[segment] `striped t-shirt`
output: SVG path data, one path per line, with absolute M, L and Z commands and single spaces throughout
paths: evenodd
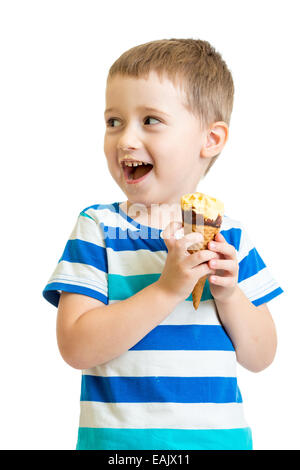
M 104 364 L 82 371 L 79 424 L 77 449 L 112 449 L 116 450 L 131 449 L 185 449 L 252 449 L 251 431 L 244 417 L 242 398 L 237 382 L 235 350 L 219 319 L 214 301 L 206 281 L 200 305 L 195 312 L 191 295 L 183 301 L 157 326 L 129 350 L 118 357 Z M 120 208 L 120 202 L 109 204 L 101 204 L 90 206 L 81 212 L 58 263 L 43 292 L 44 298 L 57 307 L 61 291 L 83 294 L 98 299 L 107 305 L 127 299 L 159 279 L 167 258 L 167 248 L 164 241 L 160 236 L 161 230 L 138 224 Z M 270 273 L 241 224 L 225 215 L 221 228 L 222 235 L 236 249 L 239 263 L 239 287 L 256 307 L 265 303 L 283 292 Z

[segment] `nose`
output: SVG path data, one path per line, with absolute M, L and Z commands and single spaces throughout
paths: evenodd
M 137 133 L 133 128 L 128 126 L 128 127 L 124 129 L 119 138 L 118 144 L 117 146 L 119 150 L 127 151 L 129 150 L 133 150 L 137 149 L 141 147 L 141 142 Z

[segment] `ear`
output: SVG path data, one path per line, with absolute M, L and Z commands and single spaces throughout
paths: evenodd
M 223 149 L 228 139 L 228 135 L 229 131 L 228 126 L 224 121 L 214 122 L 204 134 L 204 140 L 202 148 L 200 153 L 201 157 L 207 158 L 211 158 L 219 154 Z

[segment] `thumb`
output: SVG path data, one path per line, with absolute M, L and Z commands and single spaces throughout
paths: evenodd
M 175 237 L 175 233 L 180 229 L 183 227 L 183 223 L 180 221 L 173 221 L 169 223 L 161 233 L 161 238 L 166 239 L 176 238 Z

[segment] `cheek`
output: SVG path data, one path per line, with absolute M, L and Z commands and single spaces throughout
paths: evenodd
M 189 152 L 190 145 L 185 134 L 178 129 L 176 129 L 176 132 L 174 131 L 165 132 L 163 136 L 158 136 L 158 138 L 152 140 L 154 154 L 158 154 L 158 159 L 164 163 L 171 165 L 173 161 L 177 166 L 182 159 L 186 158 L 186 156 Z
M 185 150 L 180 148 L 175 142 L 164 143 L 159 146 L 159 151 L 155 153 L 156 157 L 157 167 L 161 173 L 165 173 L 169 175 L 175 175 L 180 171 L 184 171 L 185 169 L 186 154 Z
M 117 135 L 110 132 L 106 130 L 104 136 L 104 149 L 105 153 L 112 152 L 117 150 L 117 146 L 118 142 L 119 139 Z
M 161 173 L 168 172 L 173 170 L 172 166 L 175 161 L 177 152 L 178 152 L 178 147 L 173 135 L 172 139 L 169 135 L 164 134 L 164 136 L 158 135 L 156 136 L 152 135 L 150 141 L 146 145 L 146 151 L 153 157 L 156 164 L 156 170 Z
M 116 171 L 116 167 L 118 166 L 117 155 L 114 149 L 114 147 L 111 141 L 111 139 L 106 139 L 105 137 L 104 142 L 103 149 L 104 153 L 107 163 L 108 168 L 111 174 L 115 173 Z
M 112 145 L 111 143 L 111 139 L 109 139 L 106 137 L 105 136 L 104 141 L 103 149 L 106 156 L 107 157 L 111 152 Z
M 118 155 L 116 149 L 112 141 L 112 139 L 105 139 L 103 148 L 104 152 L 107 162 L 107 164 L 110 170 L 116 171 L 116 167 L 119 166 L 118 163 Z
M 163 159 L 160 160 L 155 171 L 156 176 L 162 181 L 167 182 L 171 182 L 175 185 L 179 183 L 181 180 L 183 176 L 183 172 L 181 167 L 180 166 L 179 168 L 177 163 L 175 163 L 174 159 L 169 158 L 165 158 L 163 162 Z

